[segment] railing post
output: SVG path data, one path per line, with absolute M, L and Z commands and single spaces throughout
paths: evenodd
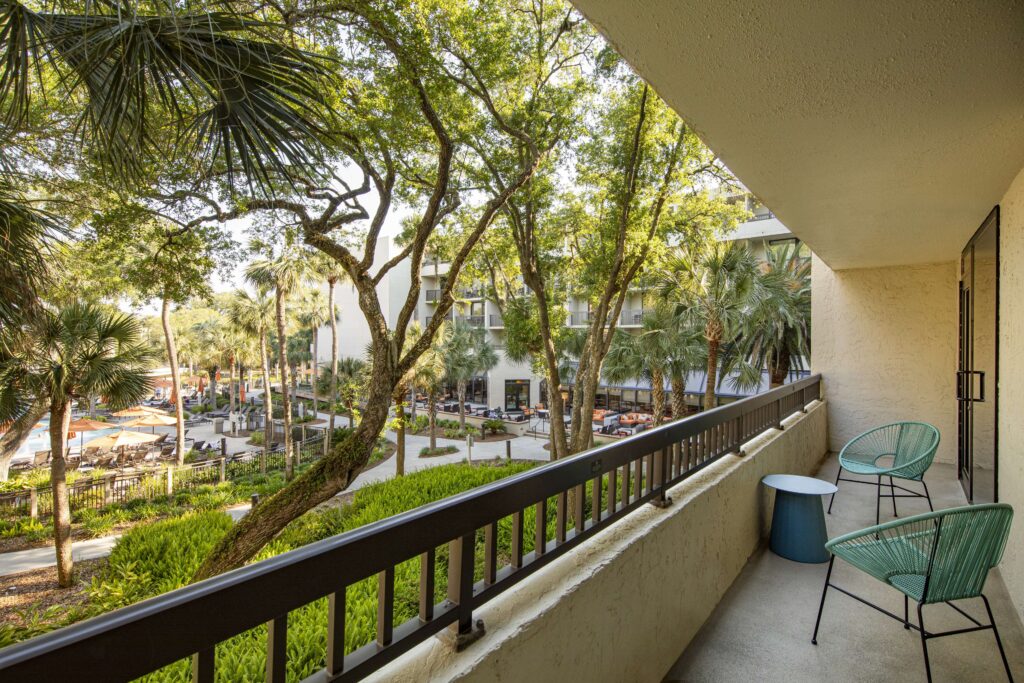
M 783 430 L 782 417 L 782 400 L 781 398 L 774 401 L 775 418 L 775 422 L 774 427 L 779 430 Z
M 669 461 L 665 448 L 661 448 L 656 451 L 654 455 L 652 479 L 654 488 L 659 494 L 650 502 L 656 507 L 663 508 L 668 506 L 672 503 L 672 499 L 665 494 L 668 478 L 667 465 Z
M 219 460 L 219 483 L 223 484 L 226 480 L 226 458 L 222 456 Z
M 511 462 L 512 458 L 511 449 L 511 440 L 506 440 L 505 445 L 506 443 L 506 460 Z
M 267 454 L 265 450 L 261 452 L 259 457 L 260 467 L 260 473 L 266 473 L 267 469 Z
M 226 456 L 226 449 L 227 447 L 226 442 L 226 438 L 222 436 L 221 441 L 221 452 L 222 456 Z
M 174 465 L 168 465 L 166 472 L 166 494 L 169 496 L 173 494 L 173 475 Z
M 106 478 L 104 489 L 104 505 L 108 505 L 112 503 L 114 498 L 114 482 L 117 475 L 111 475 Z
M 471 533 L 449 542 L 449 559 L 448 600 L 457 605 L 458 620 L 454 626 L 456 630 L 455 639 L 456 650 L 460 651 L 483 634 L 484 628 L 482 620 L 478 620 L 474 630 L 472 611 L 475 533 Z
M 30 507 L 30 516 L 32 520 L 38 520 L 38 494 L 37 489 L 33 487 L 30 491 L 29 497 Z

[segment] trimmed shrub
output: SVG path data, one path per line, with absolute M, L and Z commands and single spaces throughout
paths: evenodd
M 432 448 L 426 447 L 422 448 L 419 453 L 419 457 L 430 457 L 444 455 L 458 452 L 458 448 L 451 445 L 447 445 L 431 449 Z
M 482 427 L 494 435 L 506 432 L 506 428 L 502 420 L 494 418 L 483 421 Z

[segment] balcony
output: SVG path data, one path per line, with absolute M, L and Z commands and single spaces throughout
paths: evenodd
M 644 312 L 642 309 L 623 309 L 620 315 L 620 326 L 625 327 L 638 327 L 642 325 Z
M 459 316 L 458 320 L 472 327 L 483 327 L 485 323 L 485 315 L 479 315 Z
M 575 311 L 569 313 L 569 325 L 575 327 L 586 326 L 590 324 L 593 318 L 592 312 L 588 311 Z
M 501 314 L 490 314 L 488 327 L 492 329 L 504 329 L 504 323 L 503 318 Z
M 482 287 L 478 287 L 474 288 L 469 288 L 461 290 L 460 294 L 462 299 L 475 300 L 484 298 L 485 294 L 485 289 Z
M 425 301 L 428 303 L 436 303 L 440 300 L 441 290 L 439 289 L 426 289 L 425 292 Z

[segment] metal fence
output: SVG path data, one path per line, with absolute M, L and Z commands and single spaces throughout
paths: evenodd
M 667 490 L 770 428 L 781 428 L 782 420 L 820 397 L 820 375 L 671 423 L 626 439 L 542 466 L 107 614 L 0 650 L 0 678 L 5 680 L 50 681 L 65 675 L 67 662 L 74 662 L 76 676 L 84 679 L 129 680 L 191 656 L 193 680 L 207 683 L 215 678 L 215 645 L 262 624 L 267 624 L 266 678 L 269 682 L 286 680 L 288 613 L 327 596 L 325 667 L 309 681 L 348 681 L 362 678 L 450 625 L 465 639 L 473 634 L 473 611 L 586 539 L 648 503 L 665 504 Z M 350 653 L 345 653 L 346 587 L 376 575 L 378 584 L 376 640 Z M 412 559 L 420 564 L 419 614 L 405 623 L 394 625 L 395 567 Z M 435 603 L 435 570 L 440 566 L 437 549 L 448 545 L 446 600 Z M 511 519 L 511 551 L 504 566 L 499 566 L 499 524 Z M 556 523 L 551 534 L 546 522 L 551 505 Z M 527 511 L 534 508 L 536 524 L 527 529 Z M 477 563 L 483 568 L 481 581 L 474 580 Z M 526 552 L 525 539 L 533 539 L 533 551 Z
M 285 469 L 286 462 L 283 450 L 266 453 L 261 449 L 189 464 L 141 470 L 133 472 L 109 472 L 100 477 L 81 478 L 68 486 L 69 504 L 72 512 L 88 508 L 98 509 L 113 504 L 139 499 L 150 500 L 182 490 L 192 490 L 201 486 L 212 485 L 262 473 Z M 22 515 L 34 518 L 50 516 L 53 512 L 52 490 L 48 485 L 0 494 L 0 516 L 10 518 Z M 311 462 L 324 456 L 324 430 L 314 427 L 306 427 L 307 438 L 295 444 L 296 464 Z

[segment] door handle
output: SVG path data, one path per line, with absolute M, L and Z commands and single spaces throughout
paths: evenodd
M 985 402 L 985 372 L 973 370 L 962 370 L 957 372 L 957 378 L 956 397 L 958 401 L 969 402 Z M 972 375 L 978 375 L 980 395 L 976 399 L 973 395 L 973 386 Z

